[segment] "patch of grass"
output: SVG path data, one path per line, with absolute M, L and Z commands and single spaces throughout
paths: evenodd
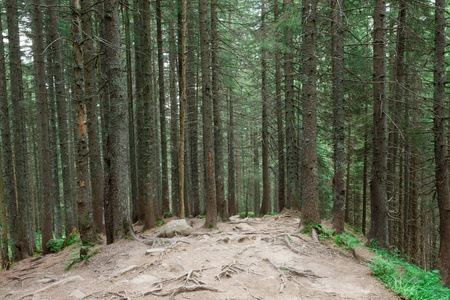
M 68 247 L 76 243 L 81 245 L 81 240 L 79 239 L 79 235 L 77 231 L 73 231 L 69 236 L 68 238 L 64 239 L 53 239 L 47 242 L 47 246 L 51 254 L 52 253 L 56 253 L 63 250 Z
M 336 235 L 335 238 L 334 243 L 338 246 L 342 247 L 342 246 L 350 250 L 354 250 L 356 248 L 363 246 L 355 235 L 347 231 L 344 232 L 344 233 L 340 235 Z
M 164 214 L 163 218 L 169 218 L 173 216 L 171 212 L 164 212 Z
M 385 284 L 385 286 L 395 292 L 397 295 L 406 297 L 407 299 L 416 300 L 422 299 L 433 300 L 450 300 L 450 288 L 442 286 L 438 270 L 430 271 L 425 271 L 414 265 L 408 263 L 401 259 L 401 257 L 397 255 L 391 255 L 383 251 L 373 249 L 379 256 L 375 258 L 369 266 L 373 271 L 376 277 Z
M 90 258 L 91 258 L 98 253 L 99 253 L 99 249 L 95 249 L 95 250 L 89 253 L 90 246 L 86 246 L 88 247 L 81 247 L 80 250 L 79 255 L 68 262 L 69 265 L 67 266 L 66 271 L 68 271 L 74 266 L 81 262 L 88 262 Z

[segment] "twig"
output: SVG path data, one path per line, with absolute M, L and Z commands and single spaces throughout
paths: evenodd
M 254 295 L 253 294 L 248 288 L 244 286 L 244 289 L 254 298 L 258 300 L 263 300 L 263 298 L 259 297 L 258 297 Z

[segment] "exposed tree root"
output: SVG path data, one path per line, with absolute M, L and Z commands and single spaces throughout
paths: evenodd
M 208 291 L 221 292 L 225 292 L 214 287 L 205 285 L 193 285 L 189 286 L 183 286 L 170 290 L 166 292 L 158 292 L 154 291 L 154 292 L 150 291 L 143 295 L 153 295 L 162 297 L 169 296 L 169 300 L 170 299 L 177 295 L 181 293 L 189 292 L 202 291 L 206 290 Z
M 238 274 L 241 272 L 245 272 L 246 271 L 242 268 L 236 265 L 236 261 L 234 259 L 233 262 L 229 264 L 222 267 L 221 272 L 217 275 L 215 276 L 220 282 L 223 277 L 231 278 L 233 273 Z
M 300 284 L 292 275 L 296 275 L 300 277 L 313 278 L 322 278 L 311 271 L 309 270 L 301 271 L 292 267 L 283 265 L 279 265 L 274 262 L 269 258 L 265 258 L 264 260 L 268 261 L 279 273 L 281 277 L 282 282 L 280 288 L 279 293 L 282 293 L 287 283 L 287 279 L 291 279 Z
M 244 285 L 244 289 L 250 294 L 250 296 L 258 300 L 263 300 L 263 298 L 256 296 L 246 287 Z

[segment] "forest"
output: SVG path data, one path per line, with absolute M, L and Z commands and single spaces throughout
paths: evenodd
M 316 233 L 321 231 L 320 220 L 331 220 L 335 234 L 341 234 L 348 225 L 366 236 L 373 247 L 389 251 L 426 270 L 440 269 L 443 285 L 450 286 L 450 184 L 448 159 L 450 138 L 448 88 L 449 81 L 448 28 L 450 5 L 444 0 L 103 0 L 5 0 L 0 3 L 0 122 L 1 135 L 0 184 L 1 264 L 3 268 L 39 253 L 49 254 L 49 241 L 68 237 L 76 227 L 84 245 L 98 243 L 100 233 L 110 245 L 124 238 L 138 221 L 148 230 L 163 216 L 182 218 L 204 217 L 204 228 L 216 230 L 218 220 L 225 221 L 238 214 L 249 217 L 271 215 L 290 209 L 301 212 L 299 231 Z

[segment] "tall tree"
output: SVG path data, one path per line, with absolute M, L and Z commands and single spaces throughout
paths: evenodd
M 161 0 L 156 0 L 156 11 L 157 33 L 157 38 L 158 74 L 159 96 L 160 124 L 161 152 L 162 173 L 161 180 L 162 180 L 161 185 L 162 206 L 163 212 L 170 211 L 169 202 L 169 195 L 168 172 L 168 164 L 167 145 L 166 128 L 165 95 L 164 72 L 163 42 L 162 35 L 162 27 Z
M 334 155 L 333 159 L 334 165 L 333 192 L 333 226 L 336 230 L 336 234 L 342 234 L 344 230 L 345 204 L 345 167 L 346 163 L 345 150 L 345 120 L 344 97 L 343 85 L 344 75 L 344 65 L 343 61 L 344 57 L 344 25 L 343 21 L 344 9 L 344 0 L 332 0 L 332 65 L 334 114 L 333 119 Z
M 18 14 L 18 0 L 6 0 L 7 12 L 7 21 L 9 42 L 10 74 L 11 82 L 15 82 L 10 86 L 13 111 L 12 115 L 14 153 L 16 188 L 16 201 L 21 204 L 18 213 L 18 221 L 13 229 L 18 231 L 19 241 L 13 247 L 18 249 L 18 253 L 17 260 L 19 260 L 32 255 L 33 253 L 31 237 L 29 236 L 31 225 L 31 204 L 29 188 L 26 129 L 25 115 L 27 103 L 23 95 L 23 84 L 21 60 L 20 40 Z
M 171 194 L 172 210 L 176 202 L 180 203 L 180 188 L 179 184 L 181 179 L 180 176 L 179 151 L 179 128 L 178 105 L 176 87 L 177 89 L 176 82 L 177 72 L 176 68 L 177 60 L 175 36 L 174 20 L 171 16 L 169 19 L 169 76 L 170 114 L 170 132 L 171 154 Z M 174 1 L 170 0 L 170 5 L 172 12 L 174 9 Z
M 89 155 L 89 168 L 91 184 L 92 206 L 94 224 L 96 231 L 100 233 L 104 232 L 103 217 L 103 202 L 104 180 L 100 144 L 99 127 L 97 105 L 98 100 L 97 95 L 97 91 L 95 77 L 95 72 L 96 68 L 95 64 L 96 52 L 95 54 L 92 26 L 92 4 L 91 0 L 80 0 L 82 13 L 81 17 L 83 32 L 86 37 L 83 43 L 83 52 L 85 64 L 84 69 L 85 79 L 85 86 L 88 141 Z
M 288 23 L 284 29 L 285 34 L 284 39 L 285 43 L 284 64 L 285 90 L 286 125 L 286 170 L 287 174 L 286 185 L 286 207 L 291 208 L 299 208 L 300 206 L 299 199 L 297 173 L 297 152 L 296 147 L 297 143 L 295 110 L 294 99 L 294 86 L 293 53 L 293 35 Z M 288 18 L 290 11 L 293 7 L 292 0 L 284 0 L 284 18 Z
M 82 43 L 83 39 L 81 27 L 81 17 L 80 15 L 81 9 L 79 0 L 71 0 L 72 16 L 72 30 L 73 50 L 74 62 L 75 84 L 75 94 L 77 110 L 77 159 L 78 191 L 77 201 L 78 207 L 78 221 L 81 240 L 84 245 L 97 241 L 97 237 L 95 233 L 92 212 L 92 201 L 89 194 L 88 151 L 87 137 L 86 118 L 85 88 L 84 79 L 84 64 Z
M 55 80 L 55 88 L 57 112 L 58 132 L 59 143 L 63 185 L 63 192 L 65 216 L 65 235 L 69 236 L 73 228 L 76 227 L 76 223 L 74 203 L 72 182 L 73 180 L 70 160 L 69 139 L 69 132 L 67 112 L 67 103 L 65 86 L 63 52 L 63 44 L 58 30 L 56 13 L 58 8 L 55 0 L 46 0 L 46 4 L 49 8 L 49 21 L 50 41 L 53 65 L 52 70 Z
M 277 46 L 275 50 L 274 58 L 275 62 L 275 93 L 276 103 L 277 125 L 278 167 L 278 207 L 281 212 L 286 205 L 286 199 L 285 162 L 285 148 L 283 122 L 284 104 L 282 103 L 281 92 L 281 74 L 280 51 Z M 274 21 L 276 25 L 279 16 L 279 5 L 278 0 L 274 0 L 274 6 L 273 10 L 274 16 Z M 278 33 L 275 38 L 279 39 Z
M 445 19 L 445 10 L 446 0 L 435 0 L 435 46 L 434 91 L 434 125 L 433 129 L 434 135 L 434 143 L 435 161 L 436 167 L 435 172 L 436 188 L 440 219 L 440 237 L 439 260 L 439 266 L 441 270 L 443 282 L 446 286 L 450 286 L 450 197 L 448 173 L 448 165 L 446 137 L 445 88 Z
M 232 93 L 232 88 L 230 87 L 227 93 L 228 98 L 229 114 L 229 121 L 227 138 L 228 140 L 228 198 L 227 196 L 228 202 L 228 215 L 233 217 L 236 213 L 236 174 L 235 165 L 234 142 L 234 109 Z
M 10 240 L 12 255 L 12 260 L 16 261 L 19 260 L 21 255 L 19 247 L 16 247 L 20 242 L 19 230 L 11 230 L 14 228 L 19 228 L 18 220 L 18 213 L 16 203 L 14 172 L 10 124 L 9 107 L 8 103 L 7 90 L 5 55 L 5 48 L 3 38 L 3 32 L 2 19 L 0 16 L 0 119 L 1 137 L 2 141 L 1 145 L 2 149 L 2 162 L 3 166 L 1 170 L 4 190 L 4 199 L 7 210 L 4 211 L 7 215 L 9 223 Z M 4 255 L 9 253 L 2 251 Z
M 386 105 L 386 20 L 386 0 L 376 0 L 373 17 L 374 21 L 373 52 L 373 144 L 372 178 L 370 186 L 371 196 L 371 226 L 369 234 L 369 239 L 374 239 L 380 248 L 385 248 L 389 247 L 388 230 L 386 177 L 387 163 L 387 156 L 386 158 L 387 144 Z
M 128 128 L 128 120 L 127 99 L 125 91 L 125 84 L 122 76 L 121 59 L 121 41 L 119 15 L 119 0 L 107 0 L 103 3 L 105 12 L 103 21 L 106 29 L 105 42 L 107 44 L 105 50 L 105 58 L 107 61 L 107 75 L 109 84 L 110 106 L 110 123 L 107 140 L 107 146 L 110 157 L 110 161 L 108 178 L 109 196 L 108 208 L 106 210 L 109 214 L 106 219 L 109 223 L 106 226 L 107 238 L 107 243 L 112 243 L 122 238 L 124 234 L 128 231 L 130 226 L 129 205 L 128 172 L 122 172 L 128 168 L 128 149 L 129 145 Z
M 303 109 L 302 111 L 303 131 L 303 149 L 302 174 L 303 181 L 302 186 L 302 221 L 303 225 L 312 225 L 313 223 L 320 224 L 319 205 L 318 182 L 317 137 L 317 102 L 316 79 L 316 59 L 315 55 L 317 47 L 317 31 L 316 24 L 318 0 L 303 0 L 302 5 L 302 100 Z
M 43 209 L 41 213 L 42 250 L 44 255 L 48 254 L 49 250 L 46 243 L 53 238 L 53 232 L 52 213 L 53 207 L 52 178 L 51 160 L 50 145 L 48 109 L 47 92 L 45 78 L 44 49 L 43 25 L 41 0 L 34 0 L 33 19 L 33 50 L 35 89 L 38 114 L 38 126 L 40 134 L 39 138 L 40 162 L 41 180 L 40 185 L 42 189 L 42 193 Z
M 185 120 L 186 94 L 186 24 L 187 20 L 186 16 L 187 4 L 187 0 L 182 0 L 182 10 L 181 17 L 182 21 L 181 36 L 181 61 L 180 65 L 181 71 L 180 85 L 181 95 L 180 120 L 179 158 L 179 162 L 180 169 L 179 176 L 179 193 L 180 191 L 179 200 L 179 213 L 181 218 L 185 218 L 185 198 L 184 200 L 185 192 L 184 188 L 185 186 L 185 159 L 184 161 L 185 147 L 184 145 L 185 141 Z
M 202 90 L 203 112 L 203 143 L 204 155 L 205 177 L 207 215 L 205 221 L 205 228 L 215 228 L 217 223 L 217 213 L 216 192 L 214 162 L 213 135 L 213 125 L 212 102 L 211 94 L 210 71 L 210 51 L 208 33 L 208 22 L 207 18 L 208 14 L 208 0 L 199 0 L 200 43 L 201 51 Z
M 219 63 L 218 59 L 219 55 L 219 41 L 217 25 L 218 24 L 217 9 L 217 0 L 211 0 L 211 56 L 212 78 L 212 92 L 213 104 L 214 126 L 214 150 L 216 194 L 218 213 L 221 219 L 223 220 L 227 218 L 227 214 L 224 189 L 223 151 L 223 137 L 222 130 L 221 109 L 220 105 L 221 103 L 219 89 Z
M 269 174 L 269 139 L 268 141 L 269 134 L 268 129 L 269 125 L 268 110 L 268 97 L 266 73 L 267 73 L 267 67 L 266 50 L 263 42 L 261 49 L 261 86 L 262 108 L 262 153 L 263 185 L 263 193 L 260 214 L 264 215 L 271 211 L 270 191 Z M 266 35 L 265 20 L 266 16 L 265 7 L 265 2 L 266 1 L 262 0 L 261 5 L 261 25 L 260 32 L 261 30 L 262 39 L 264 40 Z

